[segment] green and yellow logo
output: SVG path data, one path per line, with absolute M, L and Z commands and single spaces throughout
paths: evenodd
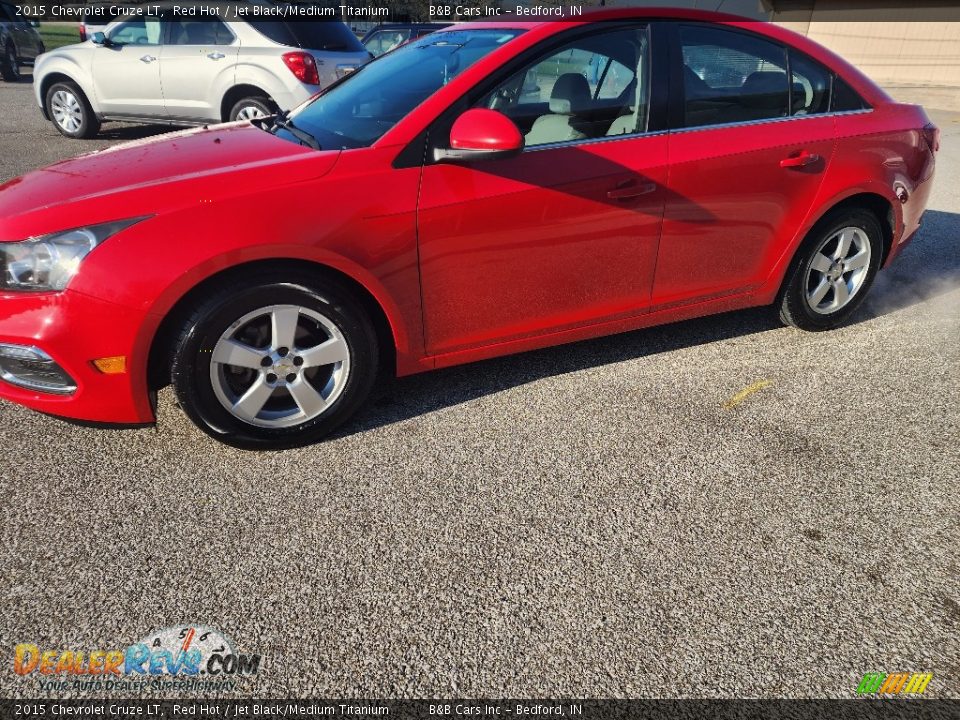
M 856 691 L 860 695 L 870 694 L 887 695 L 922 695 L 933 677 L 933 673 L 867 673 L 863 677 Z

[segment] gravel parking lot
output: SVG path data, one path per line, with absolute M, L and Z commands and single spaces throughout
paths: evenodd
M 259 454 L 219 446 L 193 427 L 164 392 L 157 429 L 110 431 L 78 427 L 1 402 L 0 695 L 37 696 L 36 678 L 12 673 L 13 646 L 23 642 L 64 649 L 120 648 L 155 629 L 192 621 L 220 628 L 245 652 L 262 654 L 262 670 L 226 695 L 288 696 L 677 696 L 851 697 L 864 672 L 933 671 L 927 696 L 960 696 L 960 516 L 956 494 L 960 472 L 960 114 L 931 113 L 944 132 L 937 184 L 922 234 L 876 285 L 854 324 L 829 334 L 808 334 L 779 326 L 770 309 L 740 312 L 466 366 L 399 381 L 334 439 L 307 449 Z M 97 142 L 66 141 L 41 119 L 28 84 L 0 84 L 0 181 L 56 160 L 164 129 L 111 125 Z M 770 383 L 732 408 L 725 406 L 738 392 L 762 380 Z

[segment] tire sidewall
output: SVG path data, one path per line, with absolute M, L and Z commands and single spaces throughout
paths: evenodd
M 266 115 L 270 115 L 273 111 L 270 107 L 269 101 L 265 98 L 261 97 L 246 97 L 235 103 L 231 109 L 229 116 L 229 121 L 236 121 L 239 113 L 244 107 L 254 106 L 262 110 Z
M 377 343 L 373 327 L 348 296 L 338 289 L 316 290 L 297 282 L 274 282 L 227 294 L 210 303 L 195 314 L 175 351 L 172 376 L 174 388 L 181 406 L 192 420 L 206 433 L 230 445 L 250 449 L 280 449 L 311 443 L 329 433 L 352 415 L 369 394 L 377 373 Z M 335 324 L 343 335 L 350 353 L 350 371 L 344 388 L 331 407 L 314 419 L 290 428 L 265 428 L 247 424 L 235 417 L 221 404 L 214 391 L 210 372 L 214 347 L 229 326 L 248 313 L 268 306 L 283 304 L 299 305 L 320 312 Z
M 797 324 L 808 329 L 831 329 L 846 322 L 858 309 L 863 302 L 874 281 L 882 260 L 883 250 L 882 230 L 877 218 L 870 212 L 858 209 L 842 211 L 824 219 L 803 245 L 801 249 L 784 298 L 789 305 L 791 315 Z M 816 252 L 823 241 L 846 227 L 856 227 L 864 232 L 870 244 L 871 254 L 868 272 L 863 284 L 848 304 L 839 310 L 828 314 L 817 313 L 809 306 L 806 296 L 806 280 Z

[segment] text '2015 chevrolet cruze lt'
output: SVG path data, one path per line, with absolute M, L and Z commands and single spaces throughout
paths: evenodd
M 892 262 L 918 229 L 931 185 L 939 134 L 920 107 L 898 104 L 842 59 L 789 30 L 702 12 L 609 10 L 581 22 L 460 24 L 387 53 L 292 112 L 263 122 L 230 124 L 121 145 L 25 175 L 0 187 L 0 396 L 50 414 L 106 423 L 152 423 L 156 388 L 172 381 L 179 402 L 198 427 L 218 439 L 242 447 L 284 447 L 317 440 L 348 419 L 365 400 L 381 367 L 400 375 L 749 306 L 774 304 L 784 322 L 813 331 L 844 323 L 862 301 L 879 269 Z

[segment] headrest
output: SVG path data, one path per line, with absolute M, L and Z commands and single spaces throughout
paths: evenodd
M 744 106 L 759 108 L 768 108 L 787 109 L 787 84 L 785 74 L 780 71 L 757 71 L 747 77 L 742 86 L 741 91 L 742 102 Z
M 581 113 L 588 108 L 591 98 L 589 83 L 583 75 L 576 73 L 567 73 L 560 76 L 554 85 L 549 103 L 549 108 L 552 113 L 569 115 Z

